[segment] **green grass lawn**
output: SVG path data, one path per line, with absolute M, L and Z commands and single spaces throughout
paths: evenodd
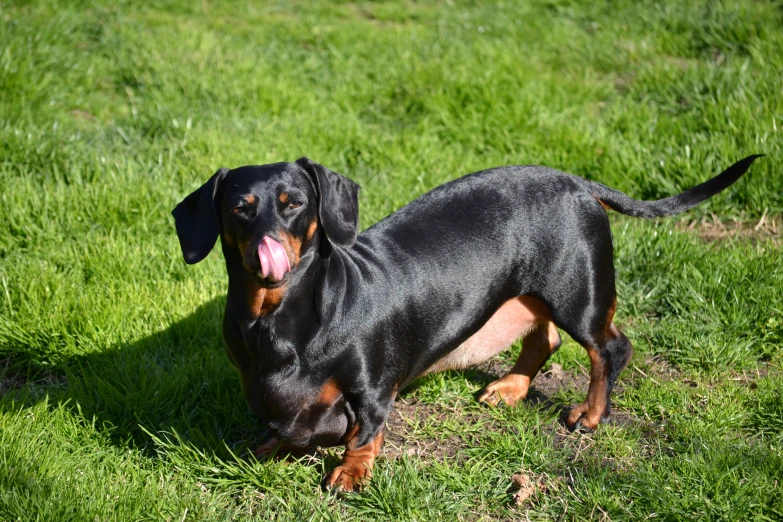
M 780 234 L 783 197 L 783 8 L 779 1 L 579 1 L 571 0 L 399 2 L 31 1 L 0 1 L 0 520 L 470 520 L 545 519 L 783 520 L 783 261 Z M 361 494 L 337 497 L 320 493 L 319 479 L 340 453 L 331 449 L 294 463 L 257 463 L 246 455 L 269 434 L 244 403 L 238 375 L 223 352 L 220 327 L 227 278 L 219 251 L 192 268 L 183 263 L 169 210 L 220 167 L 293 160 L 304 154 L 361 183 L 361 225 L 368 226 L 432 187 L 471 171 L 506 164 L 543 164 L 606 183 L 639 198 L 664 198 L 710 177 L 751 153 L 766 153 L 736 185 L 683 217 L 646 223 L 612 215 L 618 274 L 618 321 L 636 348 L 615 395 L 615 420 L 592 434 L 567 433 L 558 420 L 564 410 L 583 399 L 586 352 L 568 339 L 553 359 L 567 374 L 561 386 L 546 387 L 543 375 L 529 401 L 517 408 L 479 408 L 473 395 L 487 382 L 489 369 L 429 376 L 403 394 L 392 433 L 403 446 L 380 460 L 371 486 Z M 521 506 L 513 501 L 513 473 L 525 473 L 542 487 Z M 506 353 L 489 370 L 510 365 L 515 353 Z

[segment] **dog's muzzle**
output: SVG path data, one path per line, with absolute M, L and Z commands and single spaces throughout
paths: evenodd
M 279 282 L 291 269 L 287 253 L 281 244 L 266 235 L 262 240 L 258 247 L 258 254 L 261 267 L 261 277 L 272 282 Z

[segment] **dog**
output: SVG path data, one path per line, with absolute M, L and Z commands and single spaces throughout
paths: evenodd
M 367 481 L 383 443 L 383 429 L 398 392 L 421 375 L 441 370 L 462 369 L 481 363 L 522 338 L 523 349 L 509 373 L 485 387 L 478 401 L 513 406 L 526 397 L 532 379 L 560 345 L 559 327 L 586 349 L 591 365 L 587 400 L 571 409 L 564 422 L 569 429 L 593 430 L 610 416 L 610 391 L 632 355 L 631 343 L 612 321 L 617 306 L 612 238 L 606 209 L 641 218 L 663 217 L 683 212 L 730 186 L 744 174 L 759 154 L 742 159 L 714 178 L 677 195 L 656 201 L 640 201 L 598 183 L 541 166 L 500 167 L 470 174 L 440 186 L 358 234 L 358 184 L 305 157 L 296 161 L 220 170 L 172 210 L 183 257 L 191 265 L 207 257 L 219 237 L 229 277 L 222 335 L 228 356 L 241 375 L 245 399 L 271 430 L 275 438 L 255 451 L 257 456 L 320 446 L 346 446 L 342 462 L 323 477 L 322 487 L 350 492 L 361 488 Z

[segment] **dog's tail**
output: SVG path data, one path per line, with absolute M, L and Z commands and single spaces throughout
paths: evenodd
M 604 207 L 635 217 L 650 218 L 670 216 L 687 210 L 729 187 L 746 172 L 755 159 L 764 155 L 756 154 L 745 158 L 737 162 L 720 174 L 705 182 L 674 196 L 654 201 L 642 201 L 634 199 L 623 193 L 596 182 L 589 182 L 589 189 Z

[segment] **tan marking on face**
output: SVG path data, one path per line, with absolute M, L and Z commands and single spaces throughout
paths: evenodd
M 233 238 L 229 235 L 223 232 L 222 236 L 226 244 L 231 247 L 234 247 L 235 245 Z
M 313 219 L 308 227 L 306 238 L 307 238 L 307 241 L 311 241 L 314 237 L 317 227 L 317 220 L 318 219 L 314 218 Z
M 287 204 L 289 200 L 289 194 L 286 192 L 282 192 L 278 197 L 279 201 L 284 204 Z
M 246 285 L 246 293 L 247 303 L 252 317 L 256 318 L 273 312 L 281 302 L 285 294 L 287 284 L 274 288 L 269 289 L 261 286 L 254 280 Z M 240 242 L 240 254 L 244 260 L 249 244 L 249 240 Z
M 293 254 L 294 260 L 292 264 L 292 268 L 297 267 L 301 255 L 302 241 L 301 239 L 288 233 L 283 231 L 279 231 L 278 234 L 281 240 L 281 245 L 283 245 L 285 250 Z
M 330 406 L 342 395 L 342 392 L 334 379 L 329 379 L 322 387 L 317 402 L 319 405 Z
M 252 205 L 256 203 L 256 197 L 253 195 L 248 195 L 245 199 L 247 204 Z

